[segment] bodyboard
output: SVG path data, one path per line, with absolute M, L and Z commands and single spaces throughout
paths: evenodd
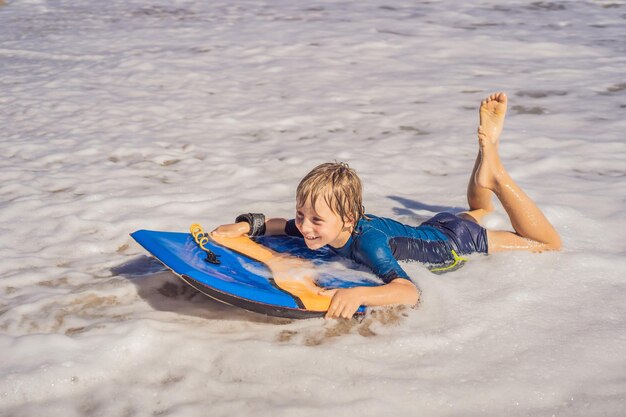
M 285 236 L 270 236 L 251 239 L 245 237 L 232 239 L 226 238 L 210 239 L 202 245 L 219 259 L 219 265 L 207 261 L 207 252 L 198 245 L 190 233 L 184 233 L 140 230 L 130 235 L 144 248 L 187 283 L 206 295 L 221 302 L 270 316 L 289 318 L 308 318 L 324 316 L 332 298 L 324 292 L 329 289 L 381 285 L 380 281 L 368 272 L 346 268 L 330 250 L 322 248 L 316 251 L 309 250 L 301 239 Z M 361 315 L 366 309 L 362 306 L 356 313 Z

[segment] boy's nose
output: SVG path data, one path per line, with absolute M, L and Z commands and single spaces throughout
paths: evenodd
M 312 230 L 312 223 L 306 219 L 303 219 L 301 226 L 301 231 L 304 232 L 308 232 Z

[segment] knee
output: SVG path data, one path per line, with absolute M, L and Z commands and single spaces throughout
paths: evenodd
M 555 233 L 555 235 L 550 241 L 545 243 L 546 247 L 547 250 L 556 251 L 560 251 L 562 248 L 562 241 L 559 235 Z

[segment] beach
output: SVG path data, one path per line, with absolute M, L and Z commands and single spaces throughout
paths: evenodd
M 626 41 L 626 1 L 503 2 L 488 0 L 453 4 L 442 1 L 327 1 L 308 3 L 284 1 L 16 1 L 0 2 L 0 340 L 0 416 L 314 416 L 622 416 L 626 407 L 626 239 L 626 141 Z M 563 251 L 538 254 L 515 252 L 473 257 L 461 270 L 438 276 L 416 263 L 403 265 L 423 292 L 419 308 L 378 308 L 358 320 L 290 320 L 263 316 L 216 302 L 191 288 L 142 249 L 128 234 L 140 229 L 187 232 L 193 222 L 209 230 L 249 211 L 293 219 L 296 185 L 309 170 L 324 161 L 346 161 L 363 180 L 365 211 L 415 225 L 441 211 L 459 212 L 467 208 L 465 192 L 477 150 L 478 104 L 494 91 L 506 91 L 510 102 L 499 152 L 512 177 L 534 199 L 562 236 Z M 512 228 L 500 205 L 483 223 L 487 228 Z

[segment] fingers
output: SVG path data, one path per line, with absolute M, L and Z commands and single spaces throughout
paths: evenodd
M 227 231 L 223 230 L 215 229 L 217 230 L 212 231 L 211 234 L 212 235 L 223 237 L 233 237 L 232 232 Z
M 236 237 L 243 236 L 246 232 L 242 230 L 242 227 L 238 224 L 229 224 L 225 225 L 222 225 L 218 227 L 211 232 L 211 235 L 222 237 Z
M 334 297 L 334 296 L 338 290 L 339 289 L 331 289 L 325 290 L 327 289 L 322 289 L 319 293 L 320 295 L 327 296 L 331 298 Z
M 331 310 L 329 309 L 325 316 L 326 319 L 340 318 L 347 319 L 351 319 L 358 309 L 358 307 L 344 306 L 343 307 L 336 309 Z
M 222 226 L 219 227 L 213 230 L 210 234 L 211 235 L 226 237 L 225 231 L 222 228 Z
M 351 319 L 360 306 L 359 302 L 355 307 L 353 302 L 351 303 L 334 298 L 336 293 L 337 295 L 338 289 L 331 289 L 329 290 L 324 290 L 319 293 L 322 295 L 333 297 L 331 304 L 325 316 L 326 319 L 337 318 Z
M 357 300 L 350 297 L 342 297 L 346 293 L 343 294 L 337 290 L 329 290 L 328 293 L 333 292 L 334 295 L 328 310 L 325 316 L 326 319 L 335 318 L 340 318 L 349 319 L 353 317 L 353 316 L 361 305 L 360 301 Z

